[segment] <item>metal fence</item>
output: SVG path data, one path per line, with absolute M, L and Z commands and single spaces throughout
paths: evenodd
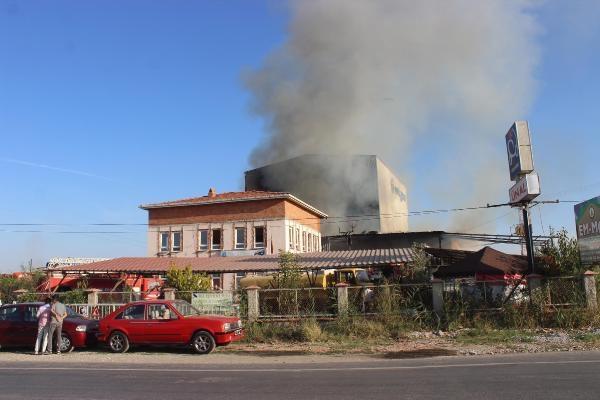
M 259 291 L 259 312 L 261 317 L 275 318 L 308 317 L 326 317 L 336 315 L 337 305 L 337 296 L 335 288 L 299 288 L 295 289 L 263 289 Z
M 66 304 L 66 306 L 70 308 L 74 311 L 86 317 L 99 320 L 105 317 L 116 310 L 124 304 L 100 304 L 96 305 L 82 304 Z
M 543 303 L 548 306 L 557 308 L 576 307 L 584 306 L 586 303 L 586 296 L 584 286 L 581 277 L 574 277 L 566 277 L 546 278 L 543 282 Z

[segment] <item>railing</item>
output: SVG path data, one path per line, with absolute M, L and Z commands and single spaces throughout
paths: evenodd
M 74 311 L 86 317 L 93 319 L 101 319 L 105 317 L 116 310 L 124 304 L 99 304 L 95 305 L 83 304 L 66 304 L 66 306 L 70 308 Z

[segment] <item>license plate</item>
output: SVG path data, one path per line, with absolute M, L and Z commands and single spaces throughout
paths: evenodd
M 239 336 L 237 335 L 241 335 L 242 330 L 240 329 L 238 329 L 234 331 L 234 335 Z

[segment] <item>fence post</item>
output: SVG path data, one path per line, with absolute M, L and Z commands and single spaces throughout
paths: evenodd
M 586 304 L 588 309 L 595 310 L 598 306 L 597 302 L 596 281 L 595 283 L 597 273 L 587 270 L 589 271 L 584 272 L 583 277 L 583 282 L 586 299 Z
M 338 316 L 348 316 L 348 285 L 345 283 L 339 283 L 335 285 L 337 289 L 337 302 Z
M 101 290 L 92 288 L 90 289 L 86 289 L 87 295 L 87 301 L 88 305 L 92 305 L 93 306 L 98 304 L 98 293 Z
M 542 285 L 541 281 L 542 279 L 542 275 L 536 274 L 531 274 L 527 276 L 527 280 L 529 288 L 530 296 L 530 301 L 534 303 L 539 302 L 543 302 L 542 295 L 541 296 L 542 289 Z
M 248 305 L 248 321 L 251 322 L 257 321 L 260 315 L 259 298 L 259 292 L 260 287 L 255 285 L 246 288 Z
M 433 309 L 436 314 L 440 317 L 444 314 L 444 301 L 443 297 L 444 281 L 437 278 L 431 279 L 432 289 L 432 299 Z
M 175 295 L 176 289 L 174 288 L 164 288 L 163 291 L 165 300 L 175 300 Z

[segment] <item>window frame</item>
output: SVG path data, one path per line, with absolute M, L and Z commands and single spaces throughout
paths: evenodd
M 168 231 L 159 231 L 159 252 L 161 253 L 165 253 L 169 252 L 170 246 L 170 232 Z M 163 237 L 166 237 L 166 246 L 163 246 Z
M 222 250 L 223 246 L 223 230 L 220 228 L 213 228 L 212 230 L 211 228 L 210 243 L 210 249 L 213 250 Z M 219 233 L 218 238 L 219 236 L 219 242 L 216 246 L 214 240 L 215 236 L 215 232 Z
M 265 247 L 265 236 L 266 230 L 265 226 L 254 226 L 254 248 L 257 249 L 264 249 Z M 262 232 L 262 239 L 264 239 L 260 242 L 257 241 L 257 230 L 261 230 Z
M 209 244 L 209 230 L 207 229 L 199 229 L 198 232 L 198 251 L 205 252 L 203 251 L 208 251 L 210 247 Z M 202 241 L 202 235 L 203 231 L 207 235 L 205 236 L 206 242 L 203 246 Z
M 120 313 L 115 318 L 115 319 L 128 321 L 136 321 L 145 320 L 147 319 L 146 315 L 147 307 L 146 309 L 146 304 L 135 304 L 127 307 Z M 142 318 L 141 319 L 135 318 L 125 318 L 125 315 L 127 311 L 137 307 L 143 307 L 144 310 L 142 314 Z
M 234 249 L 237 250 L 243 250 L 247 248 L 247 231 L 246 227 L 234 227 Z M 238 242 L 239 236 L 238 237 L 238 232 L 243 232 L 243 242 Z
M 183 235 L 181 231 L 172 231 L 171 234 L 171 252 L 176 253 L 181 252 L 183 249 Z M 177 249 L 176 250 L 175 243 L 175 235 L 179 235 L 179 245 Z

